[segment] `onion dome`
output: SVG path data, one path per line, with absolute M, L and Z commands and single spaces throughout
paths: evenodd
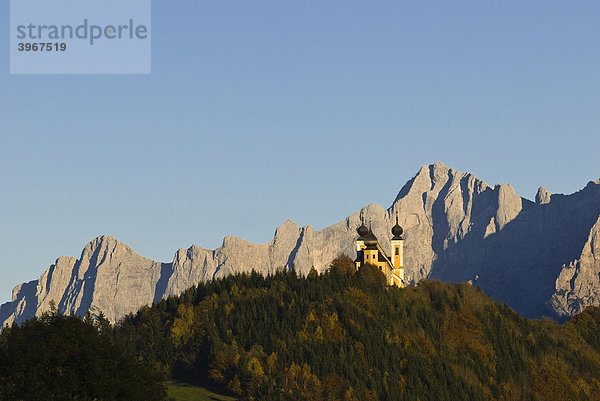
M 403 230 L 401 226 L 398 223 L 398 216 L 396 216 L 396 223 L 392 228 L 393 240 L 398 240 L 402 239 Z
M 364 237 L 365 236 L 369 233 L 369 230 L 365 225 L 363 221 L 360 226 L 357 228 L 357 232 L 360 237 Z

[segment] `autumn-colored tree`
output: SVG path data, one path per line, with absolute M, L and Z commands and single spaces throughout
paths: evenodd
M 386 285 L 385 277 L 376 266 L 364 265 L 357 272 L 350 258 L 340 256 L 323 274 L 310 273 L 305 277 L 292 270 L 263 276 L 254 272 L 229 276 L 199 284 L 177 297 L 170 297 L 125 319 L 116 326 L 116 336 L 124 339 L 130 353 L 168 369 L 175 378 L 208 379 L 245 400 L 403 400 L 431 399 L 446 401 L 459 399 L 500 401 L 561 399 L 570 400 L 600 400 L 600 309 L 591 308 L 562 325 L 550 320 L 527 320 L 505 305 L 497 302 L 469 284 L 447 284 L 424 280 L 416 286 L 399 288 Z
M 350 276 L 356 273 L 356 266 L 354 262 L 350 257 L 345 254 L 341 254 L 341 255 L 334 259 L 331 263 L 329 268 L 332 272 L 346 275 Z

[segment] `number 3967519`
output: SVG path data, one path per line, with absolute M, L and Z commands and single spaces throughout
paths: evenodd
M 50 52 L 52 51 L 63 52 L 67 50 L 67 46 L 66 43 L 18 43 L 18 51 L 35 52 L 41 52 L 46 51 Z

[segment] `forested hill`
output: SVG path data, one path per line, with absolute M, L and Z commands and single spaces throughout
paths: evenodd
M 176 377 L 207 378 L 228 388 L 243 399 L 266 400 L 534 400 L 600 400 L 600 309 L 590 308 L 562 326 L 552 320 L 526 320 L 506 305 L 493 301 L 479 290 L 467 284 L 444 284 L 424 281 L 417 286 L 403 289 L 385 286 L 381 273 L 376 268 L 364 268 L 356 274 L 351 259 L 338 257 L 326 273 L 319 275 L 314 271 L 305 278 L 288 271 L 265 277 L 259 274 L 237 275 L 199 285 L 176 298 L 169 298 L 118 323 L 117 332 L 145 360 L 166 365 Z
M 94 397 L 84 397 L 90 383 L 79 384 L 87 371 L 78 365 L 78 357 L 107 364 L 118 378 L 119 367 L 130 373 L 118 381 L 125 389 L 127 377 L 147 391 L 155 387 L 151 382 L 143 385 L 132 372 L 132 366 L 144 367 L 143 377 L 171 376 L 179 381 L 210 382 L 246 400 L 600 400 L 600 308 L 589 308 L 562 325 L 550 320 L 528 320 L 468 284 L 446 284 L 424 281 L 417 286 L 403 289 L 385 286 L 382 274 L 375 268 L 366 266 L 356 273 L 351 259 L 341 256 L 322 275 L 313 270 L 305 277 L 289 271 L 267 276 L 256 274 L 235 275 L 201 284 L 176 297 L 171 297 L 122 320 L 112 329 L 106 320 L 94 323 L 88 317 L 79 326 L 71 321 L 77 317 L 44 316 L 0 333 L 0 384 L 34 381 L 40 385 L 35 390 L 42 393 L 44 380 L 58 392 L 56 383 L 69 383 L 79 390 L 78 399 L 125 399 L 97 390 Z M 61 336 L 46 337 L 65 325 L 65 340 L 55 347 Z M 93 354 L 81 344 L 97 344 Z M 49 380 L 45 372 L 54 372 L 60 380 Z M 154 399 L 164 399 L 164 392 L 155 390 Z M 85 352 L 70 350 L 78 344 Z M 31 351 L 21 354 L 15 347 Z M 53 365 L 49 371 L 42 363 Z M 29 362 L 36 369 L 26 369 Z

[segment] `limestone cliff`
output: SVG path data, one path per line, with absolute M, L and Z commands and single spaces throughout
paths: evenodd
M 145 304 L 155 301 L 154 294 L 159 284 L 159 280 L 167 265 L 156 262 L 138 255 L 126 245 L 109 236 L 102 236 L 95 239 L 85 246 L 80 258 L 62 257 L 35 281 L 17 286 L 13 291 L 12 302 L 0 306 L 0 321 L 7 323 L 17 322 L 50 309 L 50 302 L 54 301 L 59 311 L 67 313 L 85 314 L 88 310 L 96 314 L 102 311 L 110 321 L 114 321 Z
M 559 275 L 556 281 L 556 291 L 549 302 L 549 306 L 561 316 L 569 316 L 581 312 L 586 306 L 593 305 L 600 306 L 600 216 L 590 231 L 588 238 L 579 257 L 568 264 L 563 265 Z
M 254 244 L 235 237 L 226 237 L 219 249 L 209 250 L 196 246 L 176 251 L 172 263 L 159 263 L 142 257 L 112 237 L 100 237 L 87 244 L 79 259 L 60 257 L 38 280 L 17 286 L 13 291 L 12 301 L 0 307 L 0 322 L 20 321 L 49 309 L 49 301 L 54 300 L 61 312 L 84 314 L 88 309 L 97 314 L 101 310 L 112 322 L 165 296 L 178 294 L 201 281 L 234 273 L 254 270 L 264 273 L 293 267 L 305 275 L 313 266 L 318 272 L 326 269 L 331 260 L 343 252 L 354 257 L 355 230 L 362 214 L 369 220 L 384 249 L 389 252 L 388 238 L 397 212 L 405 232 L 406 278 L 413 283 L 423 278 L 436 278 L 447 281 L 469 281 L 528 316 L 554 315 L 558 316 L 575 314 L 585 305 L 600 302 L 600 244 L 600 181 L 590 183 L 583 190 L 571 195 L 552 194 L 540 187 L 535 203 L 521 198 L 509 184 L 489 186 L 471 174 L 459 172 L 438 162 L 421 168 L 404 186 L 388 210 L 372 203 L 343 221 L 319 231 L 287 221 L 276 230 L 273 240 L 266 244 Z

